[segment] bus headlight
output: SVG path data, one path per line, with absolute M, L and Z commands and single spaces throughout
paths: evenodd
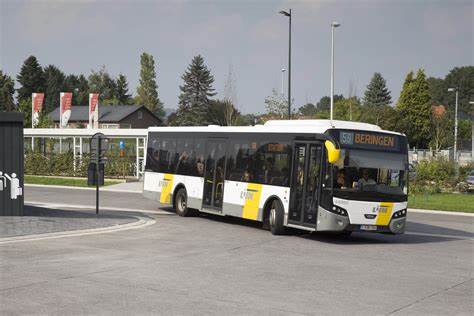
M 406 217 L 407 211 L 407 209 L 403 209 L 399 211 L 398 211 L 393 214 L 393 218 L 397 218 Z
M 334 213 L 341 216 L 348 216 L 348 214 L 346 210 L 338 206 L 334 205 L 330 211 L 333 213 Z

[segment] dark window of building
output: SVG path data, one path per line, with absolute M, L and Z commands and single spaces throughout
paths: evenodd
M 138 118 L 139 120 L 143 119 L 143 112 L 142 111 L 138 111 Z

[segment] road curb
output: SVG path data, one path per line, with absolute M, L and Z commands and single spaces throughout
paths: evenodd
M 52 185 L 32 184 L 24 184 L 25 187 L 29 187 L 48 188 L 67 189 L 80 190 L 84 190 L 95 191 L 96 189 L 97 188 L 87 187 L 63 186 L 59 185 Z M 102 192 L 112 192 L 127 193 L 142 194 L 142 190 L 126 190 L 109 188 L 105 187 L 101 187 L 100 190 Z
M 444 215 L 457 216 L 474 217 L 474 213 L 459 212 L 453 211 L 442 211 L 434 210 L 418 209 L 414 209 L 408 208 L 408 212 L 426 214 L 433 214 Z

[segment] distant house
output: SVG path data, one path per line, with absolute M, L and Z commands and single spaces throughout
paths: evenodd
M 146 128 L 150 126 L 159 126 L 163 125 L 160 119 L 143 105 L 99 105 L 99 128 Z M 68 123 L 68 127 L 77 128 L 86 128 L 89 122 L 89 114 L 88 116 L 89 106 L 72 106 L 71 115 Z M 47 115 L 54 121 L 55 127 L 59 127 L 59 108 L 57 108 Z

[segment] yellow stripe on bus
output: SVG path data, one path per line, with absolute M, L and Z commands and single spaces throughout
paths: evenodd
M 259 211 L 259 206 L 260 198 L 262 190 L 262 184 L 247 183 L 247 189 L 245 203 L 243 207 L 242 217 L 246 219 L 257 220 Z
M 386 208 L 386 210 L 385 212 L 381 212 L 380 209 L 377 216 L 376 225 L 379 226 L 385 226 L 389 225 L 390 219 L 391 219 L 392 211 L 394 203 L 386 202 L 382 202 L 380 206 L 382 208 Z
M 173 184 L 173 174 L 164 174 L 164 178 L 163 179 L 160 198 L 160 203 L 166 204 L 170 204 L 171 202 L 171 192 Z

